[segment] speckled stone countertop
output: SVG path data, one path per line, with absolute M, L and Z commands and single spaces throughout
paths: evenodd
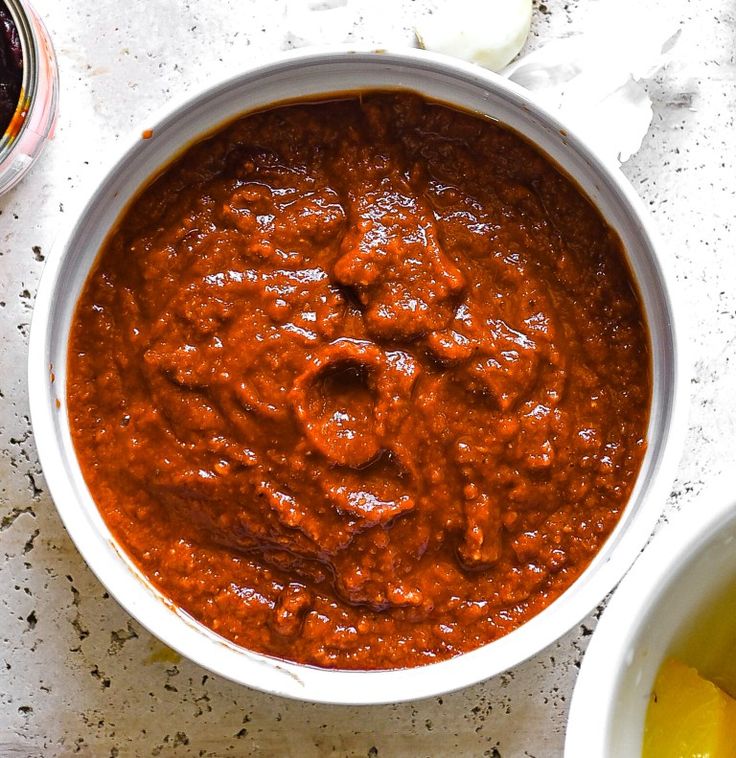
M 141 125 L 160 103 L 295 43 L 284 30 L 284 0 L 151 0 L 141 4 L 99 0 L 33 0 L 55 39 L 62 76 L 62 109 L 56 138 L 26 181 L 0 202 L 0 756 L 346 756 L 559 756 L 562 752 L 566 715 L 576 674 L 600 609 L 545 652 L 504 675 L 457 693 L 412 704 L 362 708 L 315 706 L 270 697 L 224 681 L 168 651 L 122 611 L 93 576 L 66 535 L 47 492 L 35 452 L 27 401 L 25 356 L 35 291 L 47 255 L 79 188 L 104 166 L 122 134 Z M 682 287 L 693 361 L 692 396 L 686 450 L 665 513 L 692 505 L 707 482 L 732 467 L 736 438 L 736 156 L 733 112 L 736 108 L 736 12 L 732 0 L 655 0 L 663 13 L 681 18 L 684 31 L 670 65 L 649 84 L 656 116 L 641 151 L 623 168 L 662 228 L 665 262 L 672 266 Z M 385 46 L 410 43 L 412 20 L 433 5 L 423 0 L 359 1 L 361 15 L 353 39 Z M 537 3 L 530 45 L 583 28 L 586 0 L 548 0 Z

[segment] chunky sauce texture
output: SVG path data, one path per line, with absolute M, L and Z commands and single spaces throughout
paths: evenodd
M 614 527 L 630 495 L 645 449 L 651 387 L 648 334 L 620 241 L 576 187 L 522 138 L 488 121 L 408 94 L 374 93 L 329 102 L 294 104 L 246 116 L 186 152 L 139 196 L 106 243 L 78 304 L 69 353 L 68 405 L 73 437 L 86 481 L 114 536 L 157 587 L 194 618 L 242 646 L 286 659 L 329 667 L 374 669 L 414 666 L 466 652 L 508 633 L 551 603 L 579 576 Z
M 4 134 L 11 121 L 19 99 L 22 81 L 22 49 L 16 26 L 5 4 L 0 0 L 0 138 Z

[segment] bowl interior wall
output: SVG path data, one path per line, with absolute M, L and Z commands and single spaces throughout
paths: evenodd
M 610 717 L 606 732 L 608 742 L 606 755 L 612 758 L 626 758 L 640 753 L 649 698 L 659 668 L 665 657 L 674 656 L 702 671 L 707 664 L 709 650 L 694 648 L 689 642 L 701 618 L 711 615 L 711 608 L 736 585 L 736 510 L 722 523 L 717 525 L 692 546 L 689 556 L 685 555 L 658 591 L 658 598 L 647 608 L 646 613 L 632 632 L 631 640 L 621 658 L 624 664 L 612 689 Z

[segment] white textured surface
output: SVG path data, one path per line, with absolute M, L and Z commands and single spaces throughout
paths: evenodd
M 669 59 L 668 53 L 680 36 L 679 20 L 663 12 L 656 6 L 636 0 L 599 0 L 591 4 L 581 32 L 543 42 L 538 48 L 517 58 L 503 73 L 518 84 L 534 92 L 538 101 L 560 114 L 561 118 L 602 155 L 614 162 L 625 162 L 638 151 L 652 121 L 653 109 L 643 80 L 653 77 Z
M 545 758 L 561 755 L 568 700 L 595 615 L 541 655 L 505 675 L 458 693 L 414 704 L 356 709 L 306 705 L 267 697 L 216 678 L 186 661 L 161 660 L 161 647 L 108 598 L 66 536 L 43 484 L 30 431 L 25 383 L 25 351 L 35 288 L 57 229 L 74 202 L 75 190 L 98 172 L 123 132 L 145 127 L 146 116 L 162 102 L 296 42 L 285 33 L 283 0 L 149 0 L 146 4 L 103 0 L 34 0 L 54 36 L 62 74 L 62 110 L 57 137 L 33 172 L 15 191 L 0 200 L 0 718 L 0 756 L 272 755 L 277 756 L 533 756 Z M 666 509 L 692 507 L 705 482 L 732 467 L 736 438 L 736 230 L 733 219 L 736 191 L 733 112 L 736 108 L 735 13 L 733 0 L 658 0 L 650 4 L 685 21 L 685 30 L 671 65 L 650 84 L 656 117 L 641 151 L 624 168 L 650 207 L 664 234 L 665 255 L 683 287 L 694 360 L 693 398 L 685 456 Z M 436 4 L 427 0 L 383 2 L 353 0 L 361 20 L 351 38 L 384 46 L 410 43 L 412 20 Z M 584 28 L 587 1 L 552 0 L 535 6 L 530 45 Z

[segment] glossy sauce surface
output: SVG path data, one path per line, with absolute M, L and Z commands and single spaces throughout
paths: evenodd
M 374 93 L 326 102 L 289 105 L 245 117 L 184 153 L 125 213 L 104 247 L 78 304 L 69 352 L 68 405 L 75 446 L 89 487 L 113 534 L 152 581 L 192 616 L 240 645 L 277 656 L 330 668 L 397 668 L 446 658 L 496 639 L 540 611 L 575 581 L 613 529 L 629 497 L 643 456 L 651 390 L 649 346 L 643 316 L 619 240 L 577 188 L 532 146 L 498 125 L 407 94 Z

